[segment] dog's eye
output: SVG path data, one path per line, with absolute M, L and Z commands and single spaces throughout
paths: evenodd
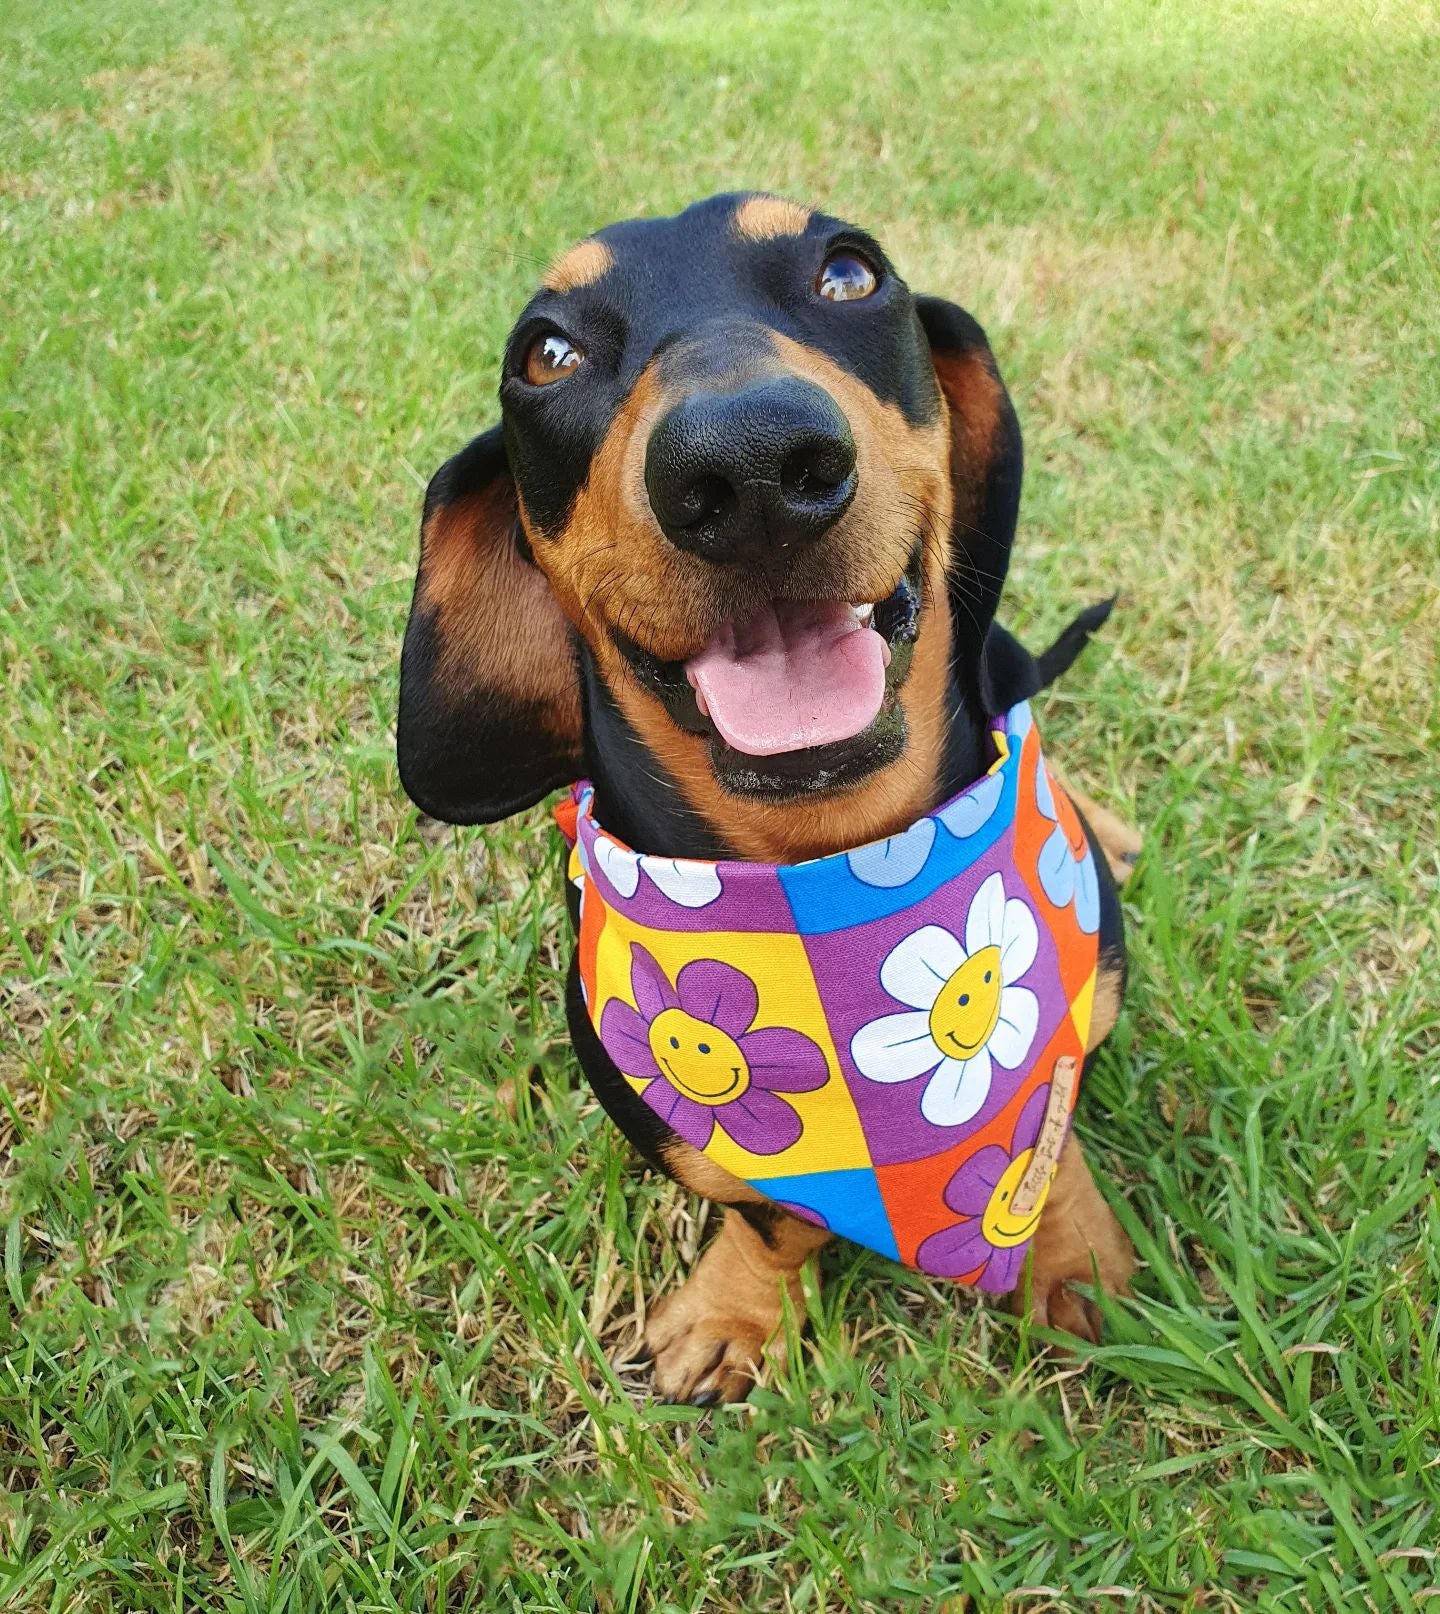
M 543 386 L 562 379 L 571 374 L 585 360 L 583 350 L 558 332 L 551 332 L 535 338 L 527 351 L 524 364 L 525 379 L 532 385 Z
M 852 251 L 838 251 L 826 260 L 817 278 L 815 289 L 821 297 L 837 302 L 862 299 L 870 296 L 876 289 L 879 280 L 870 265 Z

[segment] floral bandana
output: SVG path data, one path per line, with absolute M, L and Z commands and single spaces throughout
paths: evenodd
M 902 833 L 884 841 L 791 866 L 641 856 L 607 833 L 593 818 L 593 786 L 581 781 L 556 814 L 572 844 L 570 875 L 580 889 L 579 969 L 586 1006 L 604 1047 L 633 1090 L 683 1139 L 789 1212 L 923 1271 L 1002 1293 L 1015 1287 L 1069 1127 L 1090 1020 L 1098 952 L 1099 898 L 1094 860 L 1074 809 L 1046 768 L 1028 703 L 991 725 L 996 758 L 986 775 Z

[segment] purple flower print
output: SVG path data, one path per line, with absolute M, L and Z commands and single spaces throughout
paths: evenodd
M 804 1130 L 798 1114 L 778 1093 L 811 1091 L 824 1085 L 830 1072 L 820 1047 L 804 1034 L 786 1027 L 752 1028 L 759 1007 L 756 986 L 744 972 L 716 960 L 696 960 L 682 967 L 673 985 L 647 949 L 631 943 L 631 985 L 637 1008 L 612 998 L 601 1014 L 600 1037 L 606 1050 L 622 1073 L 647 1084 L 641 1096 L 684 1140 L 703 1150 L 717 1125 L 735 1142 L 753 1154 L 774 1155 L 790 1148 Z
M 967 1159 L 952 1177 L 944 1193 L 945 1204 L 968 1219 L 928 1237 L 917 1250 L 916 1263 L 923 1270 L 937 1276 L 962 1277 L 980 1269 L 975 1286 L 995 1294 L 1009 1293 L 1018 1283 L 1026 1252 L 1048 1195 L 1049 1183 L 1041 1192 L 1031 1212 L 1022 1218 L 1009 1209 L 1015 1193 L 1032 1160 L 1032 1148 L 1015 1149 L 1019 1139 L 1037 1137 L 1050 1091 L 1048 1082 L 1036 1090 L 1025 1103 L 1008 1149 L 997 1144 L 986 1146 Z

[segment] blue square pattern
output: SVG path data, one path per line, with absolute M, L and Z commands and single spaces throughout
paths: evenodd
M 854 1168 L 835 1171 L 750 1179 L 751 1185 L 771 1199 L 818 1213 L 828 1230 L 898 1261 L 899 1255 L 876 1174 L 870 1168 Z
M 971 867 L 1013 823 L 1017 805 L 1020 746 L 1017 736 L 1002 767 L 899 835 L 857 850 L 793 865 L 780 865 L 778 874 L 801 934 L 828 933 L 899 913 L 932 895 L 939 887 Z

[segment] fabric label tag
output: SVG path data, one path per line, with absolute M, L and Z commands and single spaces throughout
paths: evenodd
M 1054 1174 L 1066 1138 L 1067 1124 L 1079 1064 L 1073 1056 L 1065 1056 L 1057 1060 L 1052 1077 L 1049 1097 L 1041 1127 L 1033 1148 L 1032 1159 L 1014 1194 L 1011 1209 L 1016 1216 L 1024 1217 L 1031 1215 Z

